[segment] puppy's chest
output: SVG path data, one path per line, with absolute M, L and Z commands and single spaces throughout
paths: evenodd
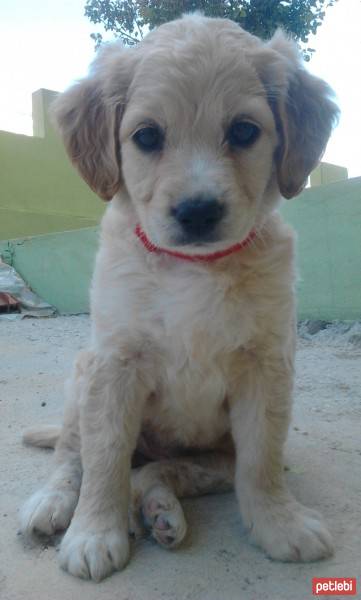
M 196 271 L 192 272 L 183 272 L 172 274 L 161 280 L 157 304 L 160 309 L 168 377 L 173 384 L 185 382 L 189 390 L 194 387 L 198 396 L 203 388 L 207 389 L 206 396 L 219 393 L 223 394 L 224 380 L 228 378 L 227 367 L 227 357 L 245 344 L 252 335 L 254 327 L 254 312 L 246 296 L 235 292 L 228 276 L 216 277 L 211 273 Z
M 220 438 L 229 428 L 229 420 L 226 401 L 230 376 L 231 362 L 230 358 L 250 339 L 254 326 L 254 317 L 252 307 L 248 305 L 247 297 L 239 293 L 233 294 L 231 285 L 227 277 L 221 278 L 197 271 L 191 272 L 182 272 L 160 277 L 158 291 L 152 299 L 157 310 L 157 320 L 159 324 L 159 336 L 162 342 L 164 360 L 161 381 L 157 396 L 158 408 L 152 407 L 151 412 L 157 415 L 162 429 L 171 432 L 170 437 L 185 445 L 201 443 L 207 445 Z
M 207 368 L 216 361 L 220 362 L 222 357 L 243 346 L 252 336 L 256 322 L 256 311 L 253 303 L 245 291 L 242 293 L 240 286 L 235 286 L 226 274 L 217 278 L 214 274 L 195 270 L 194 272 L 177 272 L 164 275 L 160 278 L 158 289 L 154 299 L 159 321 L 163 330 L 162 339 L 169 360 L 173 367 L 183 367 L 186 362 Z

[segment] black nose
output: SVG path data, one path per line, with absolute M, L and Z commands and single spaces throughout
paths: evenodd
M 222 218 L 225 212 L 224 204 L 220 204 L 218 200 L 214 198 L 209 198 L 198 197 L 189 199 L 182 201 L 173 208 L 171 212 L 173 217 L 179 222 L 182 227 L 184 233 L 191 237 L 200 238 L 204 237 L 213 232 L 219 222 Z

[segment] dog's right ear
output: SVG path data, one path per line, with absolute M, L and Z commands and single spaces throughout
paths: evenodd
M 121 173 L 119 139 L 119 131 L 121 116 L 124 111 L 127 91 L 133 76 L 139 53 L 136 49 L 125 48 L 118 42 L 108 45 L 100 51 L 91 68 L 88 77 L 80 81 L 58 97 L 51 109 L 70 159 L 92 190 L 105 200 L 110 200 L 121 187 Z

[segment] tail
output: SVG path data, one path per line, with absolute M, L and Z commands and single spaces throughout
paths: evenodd
M 45 426 L 39 426 L 35 428 L 27 429 L 23 434 L 22 440 L 25 444 L 38 447 L 45 448 L 54 448 L 57 442 L 60 435 L 61 430 L 61 426 L 43 425 Z

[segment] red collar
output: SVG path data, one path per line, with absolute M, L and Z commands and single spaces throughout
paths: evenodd
M 151 242 L 139 224 L 137 224 L 134 231 L 137 236 L 141 241 L 146 249 L 150 252 L 159 254 L 161 253 L 192 262 L 211 262 L 220 258 L 222 258 L 246 248 L 256 236 L 256 233 L 253 229 L 244 240 L 233 245 L 225 249 L 208 254 L 203 255 L 199 254 L 193 254 L 193 255 L 158 247 Z

